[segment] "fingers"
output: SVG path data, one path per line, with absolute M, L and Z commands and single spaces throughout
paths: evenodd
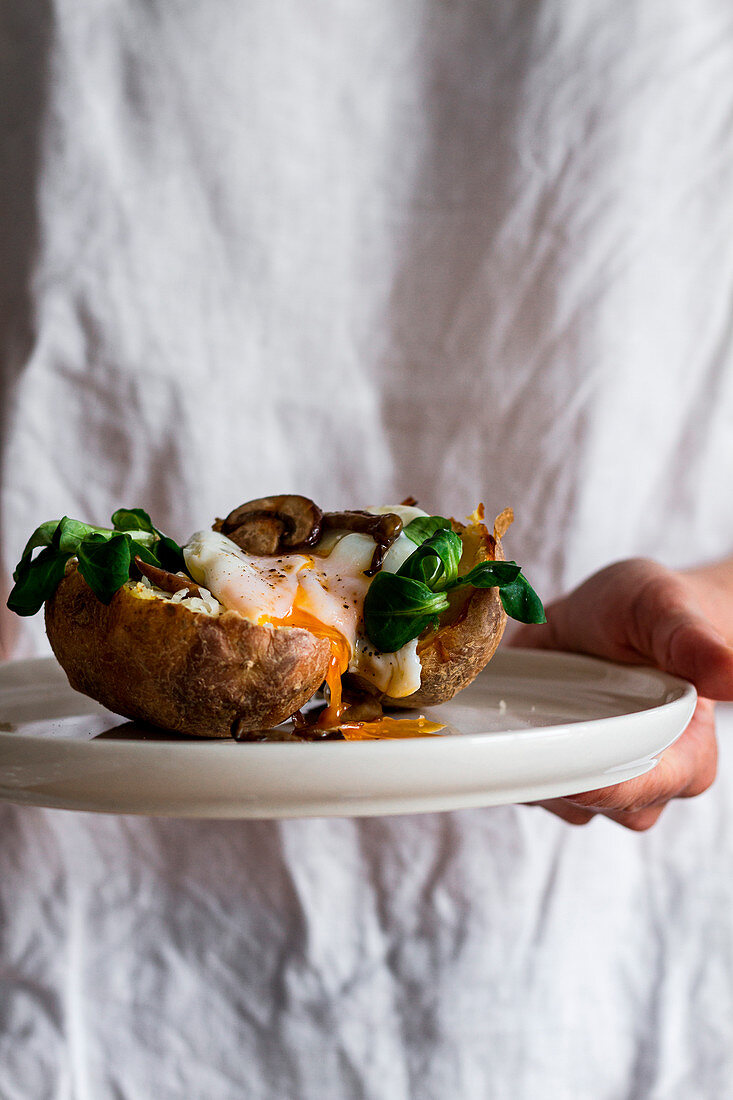
M 630 608 L 629 641 L 639 657 L 670 673 L 692 681 L 702 695 L 719 700 L 733 700 L 733 650 L 702 613 L 695 596 L 686 581 L 676 575 L 655 567 L 645 582 L 638 588 Z
M 618 661 L 651 665 L 693 682 L 701 695 L 718 700 L 733 700 L 733 650 L 703 614 L 694 588 L 687 578 L 650 561 L 636 559 L 617 563 L 597 573 L 572 593 L 547 608 L 547 625 L 522 627 L 512 638 L 512 644 L 585 653 Z
M 563 798 L 554 799 L 542 800 L 530 803 L 530 805 L 542 807 L 570 824 L 577 825 L 585 825 L 596 816 L 595 810 L 585 810 Z
M 718 751 L 715 724 L 715 703 L 709 699 L 699 698 L 692 720 L 687 729 L 680 739 L 663 754 L 663 758 L 668 755 L 674 766 L 678 768 L 686 781 L 681 786 L 678 797 L 690 798 L 703 793 L 713 784 L 717 773 Z
M 680 739 L 662 754 L 656 767 L 643 776 L 604 788 L 559 799 L 536 802 L 570 824 L 579 825 L 587 824 L 598 813 L 634 831 L 644 831 L 653 826 L 671 799 L 695 797 L 709 788 L 715 779 L 717 763 L 717 746 L 714 723 L 714 704 L 709 699 L 700 699 L 691 723 Z
M 664 805 L 633 812 L 617 811 L 607 811 L 603 815 L 632 831 L 639 832 L 647 831 L 656 823 L 666 807 L 666 803 Z
M 692 797 L 705 791 L 714 780 L 717 766 L 717 747 L 714 724 L 714 705 L 710 700 L 700 699 L 689 725 L 677 742 L 662 753 L 656 766 L 649 772 L 636 778 L 598 790 L 585 792 L 570 797 L 574 804 L 602 811 L 636 812 L 665 804 L 675 797 Z
M 598 816 L 604 816 L 633 831 L 646 831 L 659 819 L 665 807 L 661 806 L 635 812 L 607 811 L 584 809 L 565 799 L 559 798 L 531 803 L 549 811 L 569 824 L 578 826 L 585 825 Z
M 652 772 L 629 781 L 566 798 L 549 800 L 541 805 L 571 824 L 584 824 L 600 813 L 632 830 L 644 830 L 654 824 L 670 799 L 694 797 L 707 789 L 714 779 L 718 762 L 714 726 L 714 700 L 733 700 L 733 649 L 703 613 L 694 583 L 688 578 L 643 558 L 619 562 L 595 574 L 579 587 L 547 609 L 548 625 L 525 627 L 514 634 L 513 644 L 586 653 L 612 660 L 650 665 L 693 682 L 701 697 L 691 724 L 676 744 L 664 752 Z

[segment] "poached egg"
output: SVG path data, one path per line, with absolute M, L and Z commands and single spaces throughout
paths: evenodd
M 265 556 L 249 555 L 223 534 L 209 529 L 196 532 L 184 548 L 186 567 L 195 581 L 207 588 L 226 609 L 235 610 L 256 625 L 304 627 L 317 636 L 327 638 L 331 647 L 331 661 L 327 681 L 330 693 L 330 711 L 338 708 L 340 697 L 340 678 L 348 669 L 393 698 L 404 698 L 419 689 L 421 670 L 416 638 L 394 653 L 376 652 L 363 630 L 363 603 L 372 578 L 364 574 L 371 564 L 375 545 L 373 537 L 355 532 L 328 532 L 312 552 Z M 417 547 L 403 532 L 385 554 L 382 570 L 394 573 Z M 424 511 L 402 505 L 366 509 L 374 514 L 397 513 L 405 525 Z

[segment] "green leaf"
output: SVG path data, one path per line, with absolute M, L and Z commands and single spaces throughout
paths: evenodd
M 60 551 L 75 555 L 78 548 L 86 538 L 98 530 L 87 524 L 65 516 L 59 521 L 55 535 L 54 543 Z
M 149 515 L 145 510 L 139 508 L 135 509 L 119 509 L 112 515 L 111 520 L 113 527 L 116 531 L 136 531 L 147 532 L 153 534 L 157 534 Z
M 433 593 L 428 586 L 416 579 L 395 574 L 379 572 L 371 583 L 364 602 L 364 620 L 367 637 L 380 652 L 394 652 L 422 633 L 425 628 L 436 623 L 441 612 L 448 608 L 448 599 L 441 593 Z
M 131 561 L 134 561 L 135 556 L 139 556 L 143 561 L 155 566 L 160 566 L 160 562 L 156 553 L 157 543 L 152 548 L 130 537 L 129 533 L 125 533 L 125 537 L 129 540 Z
M 440 516 L 418 516 L 403 528 L 403 533 L 414 542 L 419 545 L 438 531 L 444 529 L 451 530 L 452 526 L 450 520 Z
M 452 529 L 440 528 L 421 543 L 395 574 L 381 572 L 376 575 L 367 592 L 364 607 L 364 621 L 366 634 L 374 646 L 382 652 L 394 652 L 421 633 L 427 626 L 439 624 L 439 616 L 449 605 L 445 593 L 461 587 L 498 588 L 503 606 L 509 615 L 522 622 L 542 623 L 546 621 L 541 601 L 524 576 L 516 562 L 482 561 L 461 578 L 457 574 L 463 547 L 460 538 Z
M 502 587 L 515 581 L 521 571 L 519 566 L 515 562 L 495 561 L 486 561 L 478 564 L 467 574 L 458 578 L 448 586 L 450 589 L 468 585 L 479 588 Z
M 24 557 L 14 574 L 16 582 L 7 601 L 8 608 L 20 616 L 31 616 L 38 612 L 45 601 L 52 596 L 64 575 L 66 563 L 72 554 L 60 552 L 52 547 L 48 546 L 33 560 Z
M 53 593 L 63 577 L 66 564 L 70 557 L 77 556 L 79 571 L 101 601 L 107 603 L 129 577 L 131 564 L 136 554 L 145 561 L 173 572 L 186 571 L 182 548 L 173 540 L 153 527 L 149 514 L 142 509 L 118 509 L 112 517 L 113 528 L 97 527 L 67 517 L 42 524 L 29 539 L 14 574 L 15 585 L 8 601 L 8 607 L 20 615 L 33 615 Z M 33 552 L 39 547 L 44 548 L 34 559 Z
M 546 623 L 543 605 L 539 597 L 529 583 L 516 562 L 487 561 L 478 564 L 467 574 L 459 578 L 449 586 L 450 590 L 470 584 L 478 588 L 499 587 L 502 605 L 509 616 L 523 623 Z
M 129 579 L 132 540 L 126 535 L 121 533 L 108 539 L 101 535 L 92 535 L 78 548 L 78 570 L 101 602 L 108 604 L 117 590 Z
M 516 580 L 500 588 L 500 599 L 507 614 L 514 619 L 523 623 L 541 624 L 547 622 L 542 602 L 521 571 Z
M 433 549 L 428 547 L 418 556 L 418 552 L 423 550 L 424 544 L 406 560 L 397 572 L 400 576 L 418 581 L 427 586 L 432 592 L 437 586 L 438 582 L 445 571 L 440 555 Z
M 24 563 L 31 558 L 33 551 L 40 546 L 46 547 L 52 545 L 53 539 L 60 522 L 56 520 L 44 522 L 33 532 L 24 549 L 19 563 L 13 575 L 14 580 L 18 581 L 18 576 Z
M 160 566 L 170 572 L 175 573 L 182 571 L 188 573 L 182 548 L 171 538 L 156 531 L 160 538 L 154 547 L 154 551 L 157 556 Z
M 398 571 L 398 575 L 420 581 L 434 591 L 439 591 L 450 585 L 457 577 L 459 564 L 462 552 L 462 544 L 459 536 L 450 529 L 441 529 L 424 541 L 406 560 Z
M 148 513 L 140 508 L 135 509 L 118 509 L 111 518 L 115 530 L 127 532 L 139 543 L 149 545 L 155 557 L 151 562 L 173 573 L 186 569 L 182 548 L 171 538 L 155 528 Z M 142 537 L 146 532 L 154 538 L 148 539 Z

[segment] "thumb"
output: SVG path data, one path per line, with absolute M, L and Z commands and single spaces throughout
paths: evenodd
M 629 587 L 629 602 L 625 608 L 623 598 L 619 602 L 617 614 L 626 618 L 627 640 L 636 661 L 649 663 L 669 673 L 691 681 L 702 696 L 719 700 L 733 700 L 733 650 L 703 614 L 692 586 L 685 577 L 652 563 L 643 563 L 649 570 L 639 585 Z
M 586 653 L 616 661 L 650 665 L 692 682 L 702 696 L 723 701 L 733 701 L 733 651 L 703 613 L 692 584 L 686 577 L 645 559 L 631 559 L 605 568 L 547 609 L 547 627 L 526 628 L 514 638 L 514 643 Z
M 733 701 L 733 650 L 702 614 L 692 607 L 683 607 L 671 605 L 667 615 L 651 621 L 643 630 L 648 635 L 648 642 L 639 646 L 639 658 L 646 658 L 658 668 L 692 682 L 703 697 L 723 701 Z

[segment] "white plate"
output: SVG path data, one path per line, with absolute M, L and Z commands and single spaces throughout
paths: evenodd
M 456 700 L 428 711 L 447 726 L 442 735 L 396 741 L 243 743 L 176 737 L 122 720 L 71 689 L 53 658 L 14 662 L 0 668 L 0 800 L 68 809 L 194 817 L 258 818 L 371 815 L 446 810 L 536 800 L 593 789 L 639 775 L 654 766 L 657 755 L 683 732 L 693 712 L 696 696 L 693 686 L 659 672 L 563 654 L 504 649 Z

